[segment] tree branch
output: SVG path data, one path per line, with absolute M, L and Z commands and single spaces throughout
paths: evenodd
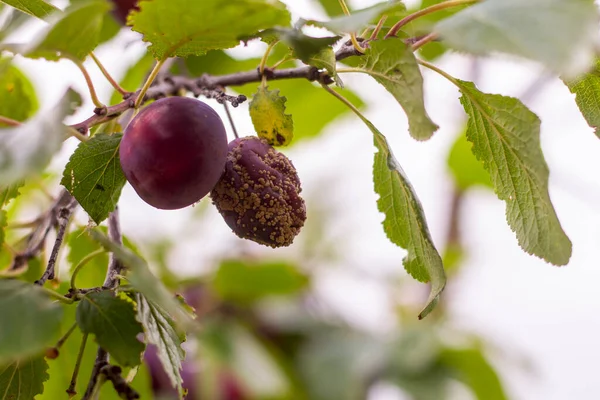
M 196 97 L 200 95 L 215 99 L 220 102 L 227 101 L 231 102 L 234 107 L 246 100 L 245 96 L 230 96 L 223 93 L 222 88 L 229 86 L 236 86 L 254 82 L 261 82 L 262 76 L 257 69 L 251 71 L 241 72 L 218 76 L 206 74 L 195 78 L 183 76 L 166 76 L 159 80 L 147 90 L 142 103 L 149 100 L 155 100 L 167 96 L 176 95 L 183 90 L 193 93 Z M 123 102 L 106 108 L 106 112 L 101 115 L 95 114 L 83 121 L 70 126 L 83 134 L 87 132 L 90 127 L 106 122 L 117 117 L 129 109 L 133 109 L 140 91 L 125 97 Z M 331 78 L 325 73 L 321 73 L 316 67 L 310 66 L 273 70 L 265 70 L 266 77 L 270 80 L 293 79 L 299 78 L 327 83 L 331 83 Z M 336 60 L 341 60 L 359 54 L 350 43 L 345 43 L 336 53 Z
M 119 276 L 124 268 L 124 265 L 115 257 L 113 253 L 110 253 L 109 258 L 109 265 L 103 287 L 109 289 L 115 289 L 119 284 Z M 122 237 L 120 228 L 119 211 L 117 206 L 114 211 L 109 214 L 108 221 L 108 236 L 110 240 L 117 244 L 122 244 Z

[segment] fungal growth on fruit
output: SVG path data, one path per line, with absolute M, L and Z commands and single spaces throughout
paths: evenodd
M 221 119 L 210 106 L 193 98 L 179 97 L 170 97 L 158 100 L 143 109 L 130 123 L 125 130 L 120 146 L 119 153 L 121 166 L 127 180 L 144 201 L 158 209 L 179 209 L 190 205 L 198 201 L 208 194 L 217 182 L 223 172 L 227 155 L 227 141 L 226 132 Z
M 283 154 L 277 151 L 264 140 L 256 137 L 245 137 L 236 139 L 230 143 L 224 174 L 211 192 L 212 200 L 230 228 L 239 236 L 272 247 L 289 246 L 299 232 L 306 218 L 305 202 L 299 195 L 301 187 L 297 172 L 289 159 Z

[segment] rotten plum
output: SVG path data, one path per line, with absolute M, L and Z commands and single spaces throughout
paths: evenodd
M 306 217 L 305 201 L 300 197 L 301 187 L 297 172 L 290 160 L 283 154 L 277 151 L 264 140 L 256 137 L 237 138 L 229 144 L 229 151 L 223 175 L 211 192 L 211 198 L 227 224 L 239 237 L 252 240 L 261 244 L 273 247 L 289 246 L 304 224 Z
M 160 209 L 179 209 L 190 205 L 198 201 L 210 192 L 221 176 L 226 161 L 228 148 L 225 128 L 219 116 L 210 106 L 193 98 L 179 97 L 171 97 L 158 100 L 143 109 L 132 120 L 125 130 L 119 151 L 120 163 L 126 178 L 141 198 L 150 205 Z

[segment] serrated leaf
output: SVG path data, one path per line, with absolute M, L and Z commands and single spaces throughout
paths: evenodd
M 222 299 L 247 305 L 266 296 L 283 295 L 291 295 L 299 292 L 306 287 L 309 282 L 307 276 L 301 273 L 296 266 L 283 262 L 254 262 L 239 260 L 225 260 L 220 264 L 211 284 L 215 291 Z
M 164 309 L 155 303 L 147 300 L 144 296 L 137 293 L 138 319 L 143 325 L 147 342 L 156 346 L 159 359 L 172 384 L 181 396 L 183 394 L 182 379 L 181 375 L 182 363 L 185 357 L 185 353 L 181 346 L 183 341 L 185 341 L 185 335 L 178 333 L 175 327 L 175 322 Z
M 335 33 L 353 33 L 365 28 L 374 20 L 378 19 L 383 15 L 390 12 L 395 12 L 405 10 L 404 4 L 400 1 L 387 1 L 361 10 L 357 10 L 346 16 L 347 15 L 336 17 L 329 21 L 318 21 L 312 20 L 305 22 L 311 25 L 325 28 Z
M 250 36 L 261 30 L 279 26 L 290 26 L 290 14 L 281 2 L 274 0 L 153 0 L 140 3 L 141 11 L 131 13 L 127 20 L 133 30 L 144 35 L 143 40 L 151 43 L 149 49 L 158 60 L 174 56 L 203 55 L 209 50 L 231 48 L 239 44 L 239 37 Z
M 0 208 L 6 205 L 13 199 L 14 199 L 20 195 L 19 189 L 24 185 L 24 181 L 20 181 L 4 187 L 2 189 L 0 186 Z
M 269 91 L 267 87 L 260 86 L 249 105 L 249 111 L 255 129 L 259 137 L 266 139 L 271 145 L 278 146 L 284 146 L 289 144 L 293 137 L 293 123 L 292 116 L 285 113 L 285 107 L 286 97 L 279 96 L 279 90 Z
M 99 224 L 108 217 L 109 213 L 115 209 L 126 180 L 121 169 L 118 152 L 122 134 L 109 135 L 105 134 L 96 134 L 89 141 L 81 142 L 71 157 L 64 170 L 61 184 L 76 198 L 78 202 L 94 221 Z
M 491 179 L 498 197 L 506 202 L 506 216 L 509 225 L 516 234 L 519 244 L 527 253 L 535 255 L 555 265 L 564 265 L 568 263 L 572 249 L 571 242 L 564 232 L 557 217 L 548 193 L 548 180 L 549 172 L 540 145 L 540 119 L 516 98 L 479 92 L 473 83 L 456 80 L 462 95 L 460 100 L 469 117 L 466 136 L 469 141 L 473 143 L 473 152 L 477 158 L 483 162 L 486 170 L 490 173 Z
M 46 167 L 55 153 L 59 150 L 68 130 L 62 123 L 63 118 L 81 103 L 81 99 L 77 93 L 69 89 L 57 106 L 37 115 L 26 123 L 20 126 L 12 128 L 0 129 L 0 188 L 13 184 L 41 171 Z
M 59 333 L 63 311 L 62 307 L 48 298 L 41 288 L 30 283 L 11 279 L 0 279 L 0 322 L 0 363 L 24 358 L 31 355 L 35 355 L 43 351 L 56 337 Z
M 365 60 L 358 72 L 363 72 L 369 74 L 392 94 L 407 114 L 411 136 L 418 140 L 428 140 L 439 127 L 432 122 L 427 114 L 424 103 L 423 80 L 419 67 L 412 51 L 401 39 L 391 38 L 384 40 L 372 41 L 365 54 Z
M 419 315 L 420 320 L 430 313 L 437 303 L 446 283 L 446 278 L 441 258 L 432 240 L 421 204 L 408 178 L 392 153 L 385 137 L 368 121 L 364 121 L 374 134 L 375 145 L 379 151 L 375 154 L 374 167 L 374 181 L 375 191 L 379 196 L 377 203 L 379 210 L 385 214 L 383 225 L 385 233 L 393 243 L 407 250 L 408 254 L 402 261 L 409 275 L 422 282 L 431 282 L 430 294 L 425 306 Z
M 471 149 L 472 145 L 467 139 L 464 130 L 458 136 L 450 151 L 447 162 L 449 168 L 453 175 L 456 184 L 459 189 L 465 190 L 473 186 L 480 186 L 493 188 L 489 173 L 484 168 L 482 162 L 475 157 Z
M 4 400 L 34 400 L 35 396 L 44 392 L 44 382 L 48 380 L 49 376 L 47 372 L 49 366 L 43 356 L 30 359 L 17 361 L 0 367 L 0 397 Z
M 596 59 L 592 70 L 581 76 L 571 80 L 564 80 L 570 91 L 576 95 L 576 104 L 590 127 L 594 128 L 595 134 L 600 138 L 600 133 L 599 129 L 600 125 L 600 59 Z
M 149 300 L 155 303 L 161 307 L 175 320 L 179 327 L 186 327 L 191 323 L 192 317 L 180 304 L 159 279 L 152 274 L 145 260 L 140 257 L 130 250 L 111 241 L 107 236 L 97 229 L 93 229 L 90 233 L 94 239 L 100 243 L 104 248 L 113 253 L 116 258 L 122 262 L 125 267 L 129 269 L 127 276 L 129 283 Z
M 497 52 L 513 54 L 540 62 L 556 72 L 570 76 L 583 71 L 592 59 L 595 49 L 597 35 L 598 11 L 593 0 L 487 0 L 472 6 L 437 24 L 435 30 L 447 45 L 457 50 L 479 55 L 487 55 Z
M 0 59 L 0 115 L 6 117 L 19 121 L 24 121 L 33 115 L 38 110 L 38 102 L 34 87 L 26 76 L 16 67 L 10 64 L 10 61 L 6 59 Z
M 137 335 L 143 332 L 142 326 L 137 320 L 133 303 L 117 296 L 113 292 L 107 291 L 88 294 L 81 299 L 77 307 L 76 319 L 78 325 L 82 332 L 95 335 L 96 341 L 103 348 L 122 366 L 132 367 L 140 364 L 145 345 L 137 339 Z
M 54 23 L 43 35 L 39 41 L 30 46 L 25 47 L 20 53 L 30 58 L 44 58 L 53 62 L 64 56 L 73 57 L 82 61 L 99 44 L 104 16 L 111 9 L 107 1 L 92 0 L 84 2 L 79 2 L 71 5 L 61 14 L 61 18 Z
M 44 19 L 53 13 L 60 10 L 54 6 L 42 0 L 1 0 L 1 2 L 9 5 L 25 13 L 38 18 Z

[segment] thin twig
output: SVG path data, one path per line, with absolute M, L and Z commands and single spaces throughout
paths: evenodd
M 66 56 L 65 54 L 65 58 L 70 60 L 76 65 L 83 75 L 87 85 L 93 104 L 97 107 L 96 113 L 102 113 L 98 110 L 103 110 L 107 107 L 99 100 L 93 82 L 87 70 L 83 64 L 80 60 L 74 57 Z
M 87 342 L 88 334 L 83 334 L 83 336 L 79 351 L 74 369 L 70 383 L 69 387 L 66 391 L 70 397 L 77 395 L 76 389 L 76 385 L 80 367 L 82 359 L 85 349 Z
M 105 280 L 103 286 L 104 288 L 113 289 L 117 287 L 119 283 L 119 279 L 118 276 L 122 273 L 124 266 L 114 255 L 113 253 L 109 253 L 109 264 Z M 122 239 L 119 218 L 119 211 L 116 207 L 115 210 L 109 214 L 108 221 L 108 236 L 110 240 L 117 244 L 122 244 Z
M 90 56 L 92 59 L 96 64 L 100 70 L 101 72 L 115 90 L 124 96 L 129 95 L 127 94 L 131 93 L 121 87 L 117 81 L 113 78 L 93 52 L 90 52 Z
M 81 400 L 90 400 L 95 390 L 101 370 L 104 366 L 108 365 L 108 354 L 105 350 L 98 346 L 98 349 L 96 357 L 89 382 L 85 392 Z
M 133 400 L 141 398 L 138 394 L 121 375 L 122 369 L 118 366 L 109 364 L 101 368 L 101 373 L 105 376 L 107 380 L 111 381 L 115 390 L 119 395 L 120 398 L 127 400 Z
M 438 38 L 438 34 L 436 32 L 432 32 L 422 38 L 413 44 L 411 48 L 413 52 L 415 51 L 424 45 L 428 43 L 437 39 Z
M 55 267 L 59 252 L 62 246 L 63 240 L 66 233 L 67 227 L 73 212 L 78 203 L 74 198 L 68 204 L 59 210 L 57 220 L 58 227 L 55 242 L 50 255 L 46 269 L 40 279 L 34 283 L 38 285 L 43 286 L 48 279 L 55 279 Z
M 156 62 L 155 66 L 146 80 L 143 86 L 139 92 L 138 96 L 135 101 L 134 106 L 137 109 L 142 104 L 145 99 L 145 95 L 159 73 L 166 60 L 167 59 L 163 59 Z
M 378 38 L 377 37 L 383 26 L 383 25 L 387 19 L 387 15 L 383 15 L 378 22 L 377 26 L 375 28 L 370 37 L 370 40 L 374 40 Z
M 18 121 L 4 116 L 0 116 L 0 124 L 4 124 L 10 126 L 17 127 L 15 126 L 20 126 L 22 123 Z

